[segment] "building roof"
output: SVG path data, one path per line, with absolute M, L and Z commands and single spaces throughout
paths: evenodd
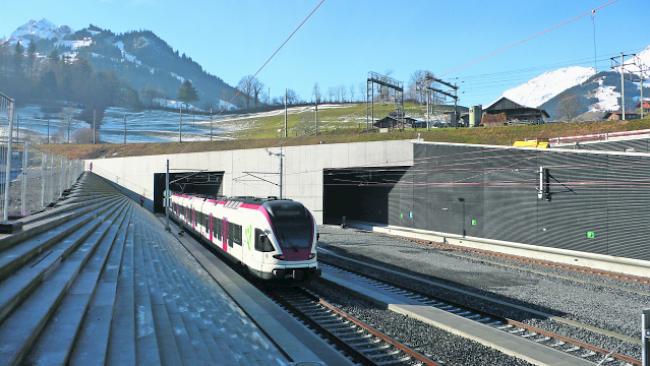
M 514 110 L 538 111 L 544 116 L 548 118 L 549 116 L 545 110 L 537 108 L 528 107 L 515 102 L 505 97 L 501 97 L 487 107 L 482 110 L 489 112 L 502 112 Z
M 532 108 L 520 104 L 515 102 L 510 99 L 503 96 L 498 99 L 483 109 L 484 110 L 499 110 L 506 109 L 527 108 Z

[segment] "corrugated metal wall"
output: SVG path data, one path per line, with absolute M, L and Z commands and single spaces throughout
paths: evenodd
M 625 151 L 646 152 L 650 152 L 650 139 L 645 138 L 643 139 L 636 139 L 612 141 L 606 141 L 591 143 L 584 143 L 576 145 L 564 146 L 561 148 L 588 150 L 603 150 L 625 152 Z
M 354 190 L 358 200 L 363 195 L 362 201 L 384 202 L 386 197 L 379 197 L 388 192 L 387 224 L 493 239 L 650 260 L 650 158 L 638 156 L 564 152 L 549 150 L 527 150 L 439 144 L 414 144 L 415 162 L 393 186 L 382 190 Z M 549 169 L 550 200 L 538 199 L 539 166 Z

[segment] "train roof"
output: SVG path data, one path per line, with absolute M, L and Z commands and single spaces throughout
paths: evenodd
M 221 196 L 201 194 L 193 194 L 174 192 L 175 193 L 183 196 L 187 196 L 200 198 L 207 199 L 211 199 L 227 201 L 236 202 L 255 204 L 262 204 L 266 202 L 275 201 L 280 200 L 278 197 L 274 196 L 263 197 L 245 196 Z M 280 199 L 286 201 L 293 201 L 290 199 L 284 199 Z

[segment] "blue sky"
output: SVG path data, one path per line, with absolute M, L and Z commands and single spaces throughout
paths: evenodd
M 312 85 L 318 82 L 324 95 L 331 86 L 345 85 L 348 90 L 352 84 L 357 95 L 368 71 L 391 72 L 391 76 L 407 82 L 413 70 L 427 69 L 442 77 L 460 83 L 462 105 L 490 102 L 505 90 L 545 71 L 568 65 L 592 66 L 594 59 L 592 19 L 588 16 L 468 67 L 459 67 L 497 49 L 597 7 L 608 0 L 504 0 L 500 1 L 444 0 L 385 1 L 381 0 L 327 0 L 319 10 L 262 72 L 259 77 L 271 90 L 272 97 L 281 94 L 285 87 L 294 88 L 302 98 L 311 98 Z M 0 18 L 0 36 L 6 36 L 29 19 L 46 18 L 58 25 L 68 25 L 75 29 L 83 28 L 90 23 L 119 32 L 137 29 L 151 29 L 175 48 L 189 55 L 207 70 L 233 85 L 244 75 L 253 73 L 315 5 L 318 1 L 278 0 L 271 1 L 175 0 L 24 0 L 3 2 Z M 595 19 L 598 59 L 605 59 L 621 51 L 639 51 L 650 44 L 650 29 L 647 25 L 650 8 L 648 0 L 620 0 L 598 12 Z M 599 61 L 599 69 L 609 68 L 609 60 Z

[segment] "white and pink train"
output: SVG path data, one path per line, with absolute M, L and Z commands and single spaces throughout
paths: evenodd
M 170 215 L 187 229 L 200 236 L 216 247 L 230 259 L 241 265 L 256 277 L 267 280 L 274 279 L 286 279 L 304 281 L 320 275 L 316 257 L 317 227 L 313 216 L 301 203 L 285 199 L 242 197 L 212 199 L 197 195 L 181 194 L 174 193 L 171 198 Z

